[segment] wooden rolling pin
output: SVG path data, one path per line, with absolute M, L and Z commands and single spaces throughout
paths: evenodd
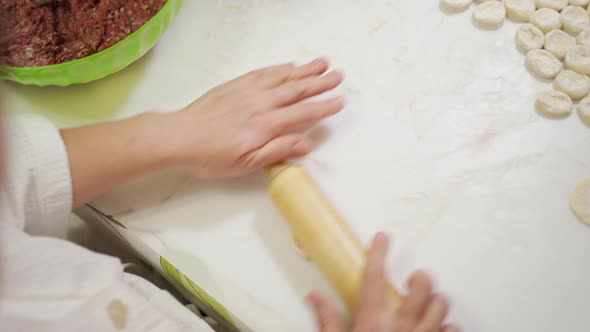
M 268 169 L 271 179 L 268 190 L 271 197 L 275 204 L 289 223 L 295 241 L 300 247 L 318 266 L 321 271 L 338 293 L 346 305 L 350 313 L 356 312 L 362 285 L 366 260 L 366 251 L 351 229 L 340 216 L 319 188 L 305 168 L 296 165 L 282 164 Z M 389 295 L 396 309 L 400 305 L 402 298 L 392 285 L 390 286 Z

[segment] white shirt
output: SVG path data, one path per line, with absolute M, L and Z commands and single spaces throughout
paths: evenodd
M 72 187 L 66 150 L 58 130 L 50 123 L 42 118 L 6 118 L 4 143 L 6 151 L 6 175 L 0 187 L 0 330 L 13 331 L 212 331 L 208 325 L 179 303 L 168 293 L 159 289 L 144 279 L 123 272 L 123 267 L 118 259 L 93 252 L 64 240 L 72 207 Z

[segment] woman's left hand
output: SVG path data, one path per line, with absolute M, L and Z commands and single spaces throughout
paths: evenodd
M 325 118 L 335 114 L 343 108 L 344 103 L 341 97 L 317 101 L 305 101 L 309 98 L 320 95 L 337 87 L 343 81 L 343 75 L 335 71 L 325 74 L 329 66 L 325 59 L 320 58 L 310 63 L 300 66 L 285 64 L 265 68 L 248 73 L 211 90 L 181 111 L 172 115 L 169 137 L 161 138 L 168 143 L 175 157 L 175 165 L 192 171 L 199 177 L 229 177 L 242 175 L 283 161 L 290 158 L 300 157 L 310 152 L 313 144 L 308 137 L 295 131 L 300 128 L 312 125 Z

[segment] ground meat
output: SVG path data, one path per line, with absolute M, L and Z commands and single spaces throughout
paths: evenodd
M 115 44 L 141 27 L 160 10 L 167 0 L 68 0 L 54 1 L 44 5 L 38 5 L 29 0 L 0 0 L 0 63 L 20 67 L 38 66 L 61 63 L 81 58 L 103 50 Z

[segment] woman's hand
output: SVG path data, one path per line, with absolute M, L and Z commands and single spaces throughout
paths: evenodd
M 319 59 L 303 66 L 287 64 L 270 67 L 251 72 L 211 90 L 183 110 L 173 113 L 149 113 L 123 120 L 82 127 L 60 130 L 67 149 L 74 192 L 74 207 L 79 207 L 91 201 L 120 184 L 150 172 L 173 168 L 187 169 L 202 177 L 226 177 L 242 175 L 291 158 L 303 156 L 310 151 L 312 143 L 305 135 L 295 132 L 300 128 L 314 124 L 324 118 L 339 112 L 343 106 L 343 99 L 337 98 L 320 101 L 305 101 L 309 98 L 334 89 L 342 82 L 342 75 L 335 71 L 324 75 L 328 68 L 327 60 Z
M 337 87 L 343 81 L 343 76 L 338 72 L 331 72 L 324 75 L 330 64 L 324 59 L 318 59 L 310 63 L 300 66 L 286 64 L 269 67 L 251 72 L 213 89 L 173 116 L 168 137 L 162 138 L 167 142 L 172 142 L 175 156 L 175 165 L 192 171 L 202 177 L 228 177 L 242 175 L 285 160 L 303 156 L 310 152 L 312 145 L 310 139 L 296 130 L 313 124 L 340 111 L 344 105 L 342 97 L 318 101 L 305 101 L 309 98 L 320 95 Z
M 370 249 L 365 276 L 365 282 L 358 313 L 354 316 L 354 325 L 351 331 L 356 332 L 459 332 L 458 328 L 453 325 L 443 325 L 447 314 L 448 304 L 444 297 L 433 292 L 432 283 L 428 275 L 423 272 L 416 272 L 409 281 L 409 293 L 398 311 L 393 315 L 392 305 L 388 302 L 387 291 L 388 283 L 385 268 L 385 260 L 390 240 L 381 232 L 375 238 Z M 308 298 L 316 312 L 321 332 L 342 332 L 349 331 L 336 306 L 325 297 L 313 292 Z

